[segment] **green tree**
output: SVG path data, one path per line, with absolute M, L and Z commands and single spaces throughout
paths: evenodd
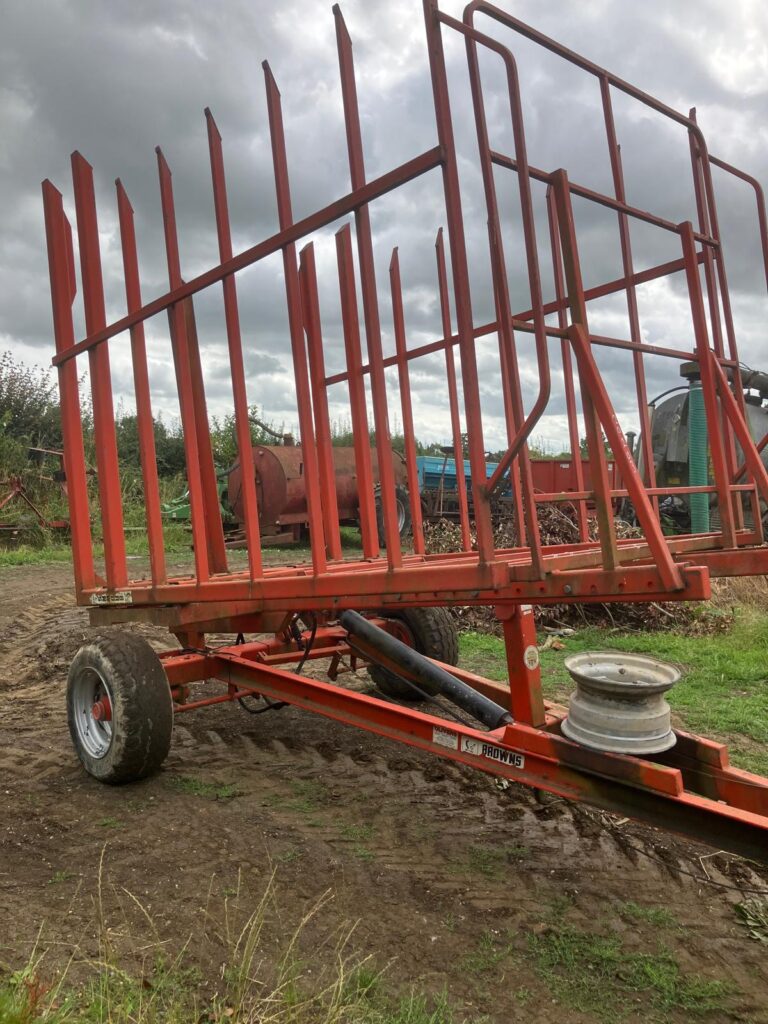
M 54 448 L 61 446 L 61 426 L 57 388 L 50 371 L 38 366 L 29 367 L 14 358 L 11 352 L 5 351 L 0 356 L 0 426 L 4 435 L 30 446 Z

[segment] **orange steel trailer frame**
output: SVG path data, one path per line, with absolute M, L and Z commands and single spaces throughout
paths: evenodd
M 127 313 L 107 324 L 92 168 L 77 151 L 72 164 L 86 338 L 76 341 L 73 316 L 76 282 L 72 233 L 60 192 L 47 180 L 43 190 L 69 497 L 76 592 L 97 624 L 143 618 L 167 624 L 185 648 L 162 658 L 177 712 L 250 693 L 285 701 L 510 778 L 637 816 L 757 857 L 768 849 L 768 781 L 729 768 L 724 747 L 680 733 L 674 751 L 651 760 L 588 751 L 560 735 L 561 709 L 547 708 L 542 700 L 530 603 L 707 599 L 710 576 L 768 573 L 761 502 L 768 502 L 768 474 L 747 425 L 712 167 L 744 180 L 754 188 L 768 283 L 768 235 L 762 191 L 754 179 L 710 155 L 695 116 L 677 112 L 484 0 L 470 2 L 461 21 L 441 11 L 436 0 L 423 0 L 437 138 L 424 152 L 371 180 L 366 174 L 351 43 L 339 6 L 334 8 L 351 187 L 336 200 L 298 221 L 294 219 L 280 97 L 270 66 L 264 66 L 278 216 L 278 231 L 238 254 L 233 251 L 221 136 L 209 109 L 206 113 L 219 258 L 215 266 L 187 281 L 182 275 L 170 168 L 160 148 L 157 153 L 169 290 L 148 302 L 142 295 L 133 214 L 125 187 L 116 181 Z M 487 733 L 346 689 L 334 682 L 341 656 L 374 657 L 334 622 L 343 608 L 367 611 L 393 633 L 398 609 L 472 603 L 494 605 L 503 623 L 511 678 L 505 687 L 451 668 L 454 675 L 511 710 L 514 722 Z M 266 565 L 262 559 L 237 288 L 238 272 L 280 252 L 304 462 L 312 553 L 303 565 Z M 570 180 L 566 169 L 542 170 L 527 162 L 523 104 L 513 49 L 478 28 L 488 20 L 547 49 L 594 79 L 601 101 L 614 191 L 605 195 Z M 397 248 L 392 253 L 389 276 L 396 354 L 384 357 L 370 208 L 380 197 L 429 172 L 440 172 L 447 230 L 436 233 L 436 283 L 444 336 L 426 344 L 409 347 Z M 454 451 L 467 434 L 474 518 L 471 524 L 463 473 L 458 476 L 462 547 L 457 553 L 426 555 L 420 504 L 409 371 L 412 359 L 443 352 Z M 677 124 L 689 141 L 698 222 L 675 223 L 628 203 L 612 103 L 618 91 Z M 204 383 L 193 305 L 196 294 L 222 287 L 243 495 L 248 564 L 243 571 L 228 567 L 209 432 Z M 168 317 L 186 454 L 195 571 L 175 576 L 168 572 L 160 514 L 145 323 L 162 312 Z M 654 475 L 644 362 L 648 355 L 698 363 L 707 415 L 713 483 L 706 486 L 658 487 Z M 465 222 L 443 42 L 447 32 L 464 40 L 485 205 L 496 314 L 492 323 L 475 322 L 466 235 L 480 226 Z M 110 343 L 129 332 L 149 541 L 150 579 L 130 579 L 126 560 L 110 368 Z M 527 442 L 551 400 L 550 340 L 560 344 L 571 450 L 579 452 L 578 382 L 593 479 L 588 490 L 577 458 L 577 490 L 560 496 L 535 494 Z M 344 381 L 348 386 L 359 493 L 363 558 L 344 560 L 334 495 L 328 388 Z M 673 274 L 684 274 L 695 346 L 689 350 L 645 344 L 641 335 L 637 288 Z M 585 289 L 572 197 L 615 211 L 624 273 L 620 278 Z M 345 357 L 343 373 L 326 374 L 313 235 L 341 219 L 335 238 Z M 508 450 L 488 480 L 475 343 L 497 336 Z M 601 347 L 631 353 L 642 440 L 642 476 L 627 446 L 594 354 Z M 503 171 L 514 175 L 518 190 L 531 308 L 513 310 L 496 180 Z M 397 368 L 413 524 L 413 551 L 404 550 L 398 533 L 385 369 Z M 77 358 L 88 356 L 105 567 L 96 572 L 79 401 Z M 665 538 L 657 514 L 661 494 L 715 494 L 720 525 L 707 534 Z M 481 49 L 501 62 L 515 152 L 493 148 L 478 62 Z M 540 500 L 568 500 L 579 507 L 580 542 L 572 545 L 543 545 L 535 511 Z M 638 273 L 633 264 L 630 227 L 636 219 L 678 240 L 679 257 Z M 588 303 L 617 292 L 626 296 L 629 338 L 604 337 L 590 331 Z M 556 294 L 544 297 L 532 182 L 544 183 Z M 490 501 L 512 479 L 517 536 L 513 548 L 495 548 Z M 365 381 L 370 388 L 386 546 L 379 550 Z M 526 410 L 517 355 L 531 339 L 537 363 L 539 394 Z M 629 497 L 644 537 L 617 539 L 611 502 Z M 274 632 L 275 639 L 212 649 L 204 640 L 210 632 Z M 330 657 L 332 682 L 326 684 L 281 667 L 308 658 Z M 224 682 L 223 694 L 189 702 L 187 685 L 206 679 Z M 603 436 L 616 459 L 622 486 L 610 483 Z M 586 504 L 595 507 L 599 537 L 589 539 Z M 297 632 L 297 614 L 315 619 L 313 631 Z

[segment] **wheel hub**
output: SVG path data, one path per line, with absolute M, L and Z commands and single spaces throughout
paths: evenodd
M 108 697 L 105 695 L 94 703 L 91 711 L 93 719 L 98 722 L 111 722 L 112 718 L 112 710 L 111 703 Z

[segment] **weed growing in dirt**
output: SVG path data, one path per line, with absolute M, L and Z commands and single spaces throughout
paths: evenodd
M 518 844 L 507 844 L 500 846 L 485 844 L 469 846 L 465 859 L 460 866 L 462 870 L 467 870 L 472 874 L 495 879 L 501 877 L 512 860 L 522 860 L 526 858 L 529 851 L 525 846 Z
M 462 958 L 460 962 L 461 969 L 471 974 L 480 975 L 492 970 L 512 952 L 512 947 L 509 942 L 500 940 L 499 936 L 489 931 L 484 931 L 481 936 L 476 948 Z
M 210 782 L 192 777 L 182 776 L 171 776 L 168 780 L 169 785 L 183 793 L 208 799 L 219 800 L 228 800 L 239 796 L 240 792 L 235 784 L 225 784 Z
M 630 921 L 643 922 L 657 928 L 675 929 L 679 926 L 673 914 L 666 907 L 645 907 L 631 901 L 620 903 L 618 909 L 619 915 Z
M 208 924 L 215 933 L 224 961 L 215 993 L 206 993 L 200 972 L 189 963 L 200 933 L 179 944 L 177 953 L 171 956 L 147 910 L 133 895 L 131 899 L 140 912 L 150 934 L 130 936 L 140 957 L 118 953 L 116 938 L 127 939 L 127 920 L 114 930 L 104 911 L 102 873 L 100 869 L 97 902 L 99 954 L 89 959 L 76 947 L 54 984 L 46 980 L 46 954 L 40 943 L 20 971 L 0 973 L 0 1024 L 187 1024 L 191 1021 L 205 1021 L 211 1024 L 389 1024 L 483 1024 L 455 1014 L 445 993 L 433 998 L 414 991 L 396 996 L 385 983 L 384 972 L 368 958 L 351 950 L 352 926 L 323 931 L 322 958 L 315 943 L 303 937 L 312 919 L 322 913 L 331 896 L 327 894 L 305 911 L 293 929 L 285 930 L 276 906 L 274 874 L 251 913 L 240 912 L 240 888 L 224 903 L 223 918 Z
M 119 830 L 124 827 L 124 823 L 118 819 L 111 817 L 105 817 L 97 822 L 99 827 L 110 830 Z
M 357 842 L 366 842 L 372 839 L 375 831 L 374 826 L 365 824 L 350 824 L 342 827 L 341 832 L 343 838 Z
M 748 929 L 750 937 L 768 945 L 768 897 L 754 897 L 736 905 L 736 911 L 742 921 Z
M 287 864 L 301 859 L 304 855 L 304 851 L 297 847 L 293 847 L 276 855 L 275 859 L 278 863 Z
M 665 1011 L 678 1010 L 697 1014 L 727 1009 L 731 989 L 723 982 L 683 973 L 673 955 L 665 950 L 649 953 L 626 949 L 618 938 L 588 933 L 573 928 L 551 929 L 530 936 L 528 949 L 538 973 L 558 1000 L 572 1009 L 594 1014 L 598 1020 L 607 1024 L 621 1020 L 637 1008 L 641 999 L 646 1020 L 663 1020 Z
M 310 815 L 314 814 L 329 802 L 329 794 L 327 786 L 321 782 L 309 779 L 290 781 L 291 797 L 281 793 L 270 794 L 264 801 L 267 806 L 273 807 Z
M 352 851 L 355 857 L 363 861 L 371 861 L 375 859 L 375 853 L 367 847 L 361 844 L 357 844 L 353 847 Z
M 485 845 L 476 845 L 469 848 L 467 859 L 469 870 L 474 874 L 479 874 L 489 878 L 495 878 L 500 876 L 507 861 L 506 851 L 495 846 Z
M 75 872 L 65 869 L 56 871 L 53 876 L 49 879 L 48 884 L 50 885 L 54 885 L 62 883 L 74 877 L 75 877 Z
M 525 1006 L 532 1000 L 533 994 L 530 989 L 524 986 L 520 986 L 514 993 L 515 998 L 519 1004 Z
M 726 632 L 705 636 L 687 636 L 674 632 L 622 633 L 590 627 L 564 640 L 564 650 L 541 650 L 542 677 L 545 696 L 560 702 L 566 701 L 574 686 L 562 663 L 566 655 L 588 650 L 611 649 L 647 654 L 683 666 L 683 677 L 667 697 L 674 710 L 691 730 L 729 741 L 735 764 L 748 770 L 768 774 L 768 756 L 762 748 L 768 743 L 768 688 L 765 684 L 768 673 L 768 614 L 754 607 L 737 608 L 732 628 Z M 503 641 L 493 636 L 470 633 L 460 635 L 461 662 L 464 667 L 496 679 L 506 680 L 507 672 Z

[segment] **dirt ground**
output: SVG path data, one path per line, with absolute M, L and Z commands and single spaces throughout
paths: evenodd
M 741 894 L 703 884 L 683 872 L 765 889 L 768 873 L 633 824 L 559 801 L 542 805 L 526 787 L 500 788 L 493 779 L 295 709 L 251 718 L 235 705 L 178 716 L 172 753 L 159 777 L 122 789 L 105 787 L 85 776 L 72 750 L 66 726 L 64 695 L 68 664 L 89 630 L 85 613 L 74 606 L 68 565 L 0 569 L 0 961 L 14 968 L 25 960 L 40 933 L 54 963 L 77 944 L 84 955 L 97 956 L 97 917 L 126 945 L 151 926 L 155 942 L 172 949 L 195 937 L 190 947 L 207 986 L 216 986 L 223 952 L 223 909 L 253 907 L 275 868 L 278 903 L 291 921 L 329 889 L 334 897 L 310 925 L 316 944 L 344 922 L 358 922 L 351 943 L 388 967 L 389 985 L 435 993 L 446 988 L 459 1017 L 485 1014 L 490 1021 L 596 1021 L 608 1019 L 602 1010 L 573 1010 L 575 997 L 536 953 L 546 935 L 565 929 L 578 936 L 596 932 L 616 939 L 627 954 L 667 950 L 684 973 L 727 984 L 725 1003 L 696 1019 L 768 1022 L 768 962 L 765 945 L 750 939 L 734 908 Z M 641 993 L 616 1010 L 631 1021 L 649 1020 L 650 998 Z M 170 645 L 163 631 L 140 627 L 159 648 Z M 689 1012 L 674 1006 L 662 1014 L 669 1021 L 691 1020 Z

